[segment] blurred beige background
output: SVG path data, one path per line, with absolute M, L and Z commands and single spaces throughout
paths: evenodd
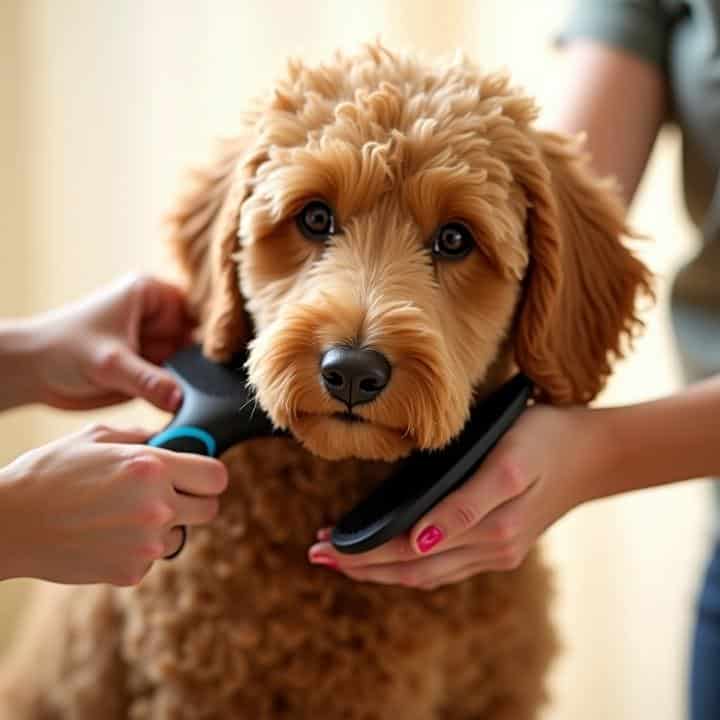
M 440 54 L 461 47 L 488 68 L 504 66 L 550 110 L 563 96 L 554 83 L 558 62 L 549 40 L 569 7 L 569 0 L 532 3 L 521 0 L 367 0 L 363 3 L 275 0 L 0 0 L 0 80 L 2 87 L 0 122 L 0 317 L 44 310 L 80 296 L 130 270 L 163 272 L 167 262 L 158 239 L 158 220 L 177 184 L 180 169 L 201 156 L 212 135 L 231 129 L 246 100 L 266 88 L 291 53 L 319 60 L 337 46 L 348 47 L 380 35 L 387 45 L 413 47 Z M 694 596 L 712 526 L 707 483 L 699 481 L 596 503 L 573 512 L 549 533 L 547 542 L 558 569 L 557 614 L 567 649 L 553 676 L 554 703 L 547 717 L 553 720 L 604 720 L 614 718 L 677 720 L 683 717 L 689 630 Z M 632 358 L 620 367 L 602 402 L 615 404 L 658 396 L 678 386 L 679 377 L 667 320 L 667 279 L 695 242 L 678 198 L 677 137 L 665 131 L 633 212 L 634 225 L 653 239 L 642 252 L 660 277 L 660 303 L 647 317 L 648 329 Z M 116 423 L 161 424 L 163 418 L 135 403 L 121 409 L 75 416 L 36 408 L 18 410 L 0 417 L 0 462 L 100 416 Z M 11 632 L 28 583 L 0 584 L 0 645 Z

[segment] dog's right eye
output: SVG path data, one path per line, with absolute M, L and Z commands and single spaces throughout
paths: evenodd
M 458 260 L 467 256 L 472 250 L 475 244 L 470 230 L 461 222 L 452 222 L 439 227 L 433 238 L 432 251 L 435 256 L 451 260 Z
M 323 202 L 315 200 L 307 204 L 298 215 L 296 219 L 298 227 L 304 236 L 312 240 L 324 240 L 335 233 L 335 222 L 333 213 L 329 206 Z

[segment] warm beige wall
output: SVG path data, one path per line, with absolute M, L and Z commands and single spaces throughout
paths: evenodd
M 567 8 L 569 0 L 530 3 L 523 0 L 370 0 L 362 3 L 211 0 L 0 0 L 0 78 L 4 110 L 0 115 L 0 315 L 43 309 L 73 299 L 129 269 L 163 270 L 165 262 L 157 231 L 158 220 L 175 186 L 179 169 L 203 151 L 211 134 L 231 128 L 245 102 L 269 84 L 289 52 L 318 60 L 338 45 L 347 47 L 380 34 L 389 45 L 410 45 L 436 54 L 460 45 L 490 69 L 505 64 L 520 82 L 549 106 L 563 98 L 552 90 L 557 60 L 549 53 L 549 36 Z M 708 525 L 706 487 L 690 484 L 595 504 L 572 514 L 550 532 L 550 550 L 558 566 L 558 615 L 568 650 L 555 675 L 556 703 L 548 716 L 554 720 L 604 720 L 614 718 L 677 720 L 683 717 L 684 663 L 689 614 Z M 632 359 L 621 367 L 603 402 L 635 400 L 671 390 L 679 383 L 666 321 L 666 277 L 691 245 L 671 178 L 676 177 L 676 141 L 670 134 L 664 139 L 633 215 L 638 227 L 654 238 L 644 249 L 649 261 L 662 275 L 659 308 L 648 316 L 648 331 Z M 88 417 L 31 409 L 0 417 L 0 461 L 87 421 Z M 161 422 L 157 414 L 135 405 L 99 414 L 116 422 Z M 0 622 L 11 619 L 7 598 L 14 585 L 0 587 Z
M 0 115 L 0 222 L 0 317 L 25 314 L 31 307 L 31 256 L 27 219 L 27 185 L 29 177 L 26 159 L 27 136 L 24 132 L 25 115 L 23 101 L 25 96 L 23 78 L 24 70 L 22 41 L 17 31 L 21 15 L 18 3 L 0 3 L 0 85 L 2 101 Z M 0 463 L 9 457 L 6 447 L 16 447 L 29 432 L 32 424 L 27 411 L 13 413 L 12 422 L 5 423 L 4 441 L 0 446 Z
M 0 136 L 3 140 L 3 155 L 0 164 L 0 197 L 5 198 L 0 215 L 0 268 L 15 268 L 15 272 L 7 278 L 8 282 L 0 283 L 0 304 L 5 312 L 22 312 L 27 298 L 27 281 L 29 274 L 27 266 L 27 245 L 21 240 L 26 233 L 23 225 L 24 213 L 20 204 L 21 191 L 25 176 L 20 148 L 20 131 L 22 124 L 22 110 L 20 106 L 22 70 L 20 52 L 20 40 L 18 36 L 19 8 L 15 3 L 0 4 L 0 86 L 3 90 L 3 110 L 0 114 Z
M 14 2 L 0 2 L 0 147 L 0 254 L 0 317 L 25 314 L 30 308 L 31 254 L 28 239 L 26 203 L 26 185 L 28 178 L 25 147 L 26 137 L 23 132 L 25 117 L 23 105 L 24 95 L 24 70 L 22 40 L 18 31 L 21 16 L 19 4 Z M 31 446 L 34 439 L 33 412 L 23 408 L 0 418 L 0 464 L 4 464 L 21 448 Z M 23 583 L 16 583 L 3 589 L 0 595 L 0 634 L 13 623 L 14 614 L 22 599 Z

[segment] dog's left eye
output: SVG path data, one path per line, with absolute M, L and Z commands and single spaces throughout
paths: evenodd
M 459 222 L 453 222 L 441 226 L 433 236 L 432 251 L 434 255 L 449 259 L 461 259 L 468 255 L 474 247 L 474 239 L 469 229 L 463 224 Z
M 296 219 L 298 227 L 305 237 L 314 240 L 323 240 L 335 233 L 335 221 L 333 213 L 329 206 L 323 202 L 315 200 L 307 204 L 298 215 Z

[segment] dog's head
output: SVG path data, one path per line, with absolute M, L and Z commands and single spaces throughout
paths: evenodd
M 483 75 L 467 60 L 436 66 L 371 45 L 355 56 L 336 55 L 332 63 L 313 68 L 294 61 L 270 98 L 249 118 L 243 136 L 223 142 L 212 165 L 193 174 L 194 182 L 171 215 L 172 243 L 184 269 L 192 304 L 201 317 L 206 355 L 224 361 L 249 342 L 249 375 L 258 400 L 277 425 L 290 429 L 312 452 L 327 457 L 397 458 L 416 448 L 440 448 L 461 430 L 476 392 L 518 367 L 535 381 L 539 398 L 555 403 L 588 402 L 601 390 L 624 338 L 637 325 L 634 308 L 636 292 L 649 290 L 647 271 L 620 242 L 625 229 L 623 206 L 610 186 L 593 178 L 573 141 L 532 129 L 537 110 L 530 99 L 511 88 L 505 75 Z

